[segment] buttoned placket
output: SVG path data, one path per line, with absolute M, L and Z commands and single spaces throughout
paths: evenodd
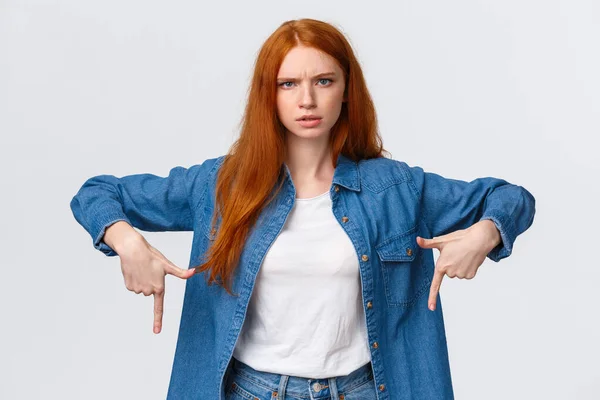
M 378 383 L 377 389 L 380 393 L 385 391 L 385 385 L 382 381 L 382 371 L 378 368 L 380 356 L 379 353 L 379 343 L 375 340 L 376 334 L 373 329 L 370 329 L 369 320 L 374 320 L 375 318 L 372 299 L 365 295 L 365 291 L 364 284 L 367 267 L 369 260 L 369 256 L 363 253 L 360 258 L 362 262 L 359 266 L 359 270 L 361 277 L 361 285 L 362 291 L 361 298 L 367 301 L 364 303 L 365 311 L 365 320 L 367 331 L 368 340 L 372 341 L 370 347 L 371 351 L 372 365 L 375 382 Z M 341 226 L 349 237 L 358 255 L 364 250 L 365 252 L 369 249 L 363 248 L 356 248 L 356 241 L 363 242 L 363 240 L 356 240 L 360 238 L 353 237 L 353 229 L 349 229 L 348 223 L 350 219 L 346 210 L 342 210 L 336 209 L 336 205 L 339 204 L 338 196 L 339 196 L 340 188 L 336 183 L 333 188 L 335 192 L 331 194 L 332 204 L 332 211 L 337 219 L 341 221 Z M 340 212 L 345 215 L 338 216 Z M 379 393 L 377 393 L 377 398 L 380 398 Z M 372 278 L 369 280 L 372 282 Z

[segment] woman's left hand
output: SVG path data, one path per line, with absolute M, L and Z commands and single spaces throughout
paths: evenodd
M 494 222 L 490 220 L 481 220 L 466 229 L 455 231 L 445 235 L 428 239 L 417 236 L 417 244 L 422 248 L 437 248 L 440 252 L 436 265 L 430 289 L 428 304 L 430 310 L 435 311 L 437 296 L 444 276 L 472 279 L 490 251 L 500 243 L 501 239 L 500 234 Z

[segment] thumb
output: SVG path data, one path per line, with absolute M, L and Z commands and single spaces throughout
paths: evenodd
M 422 248 L 437 248 L 439 249 L 441 242 L 438 238 L 427 239 L 419 236 L 417 236 L 417 244 Z
M 166 265 L 165 269 L 165 273 L 168 274 L 176 276 L 182 279 L 187 279 L 194 275 L 196 271 L 196 269 L 195 268 L 185 269 L 180 268 L 170 262 L 167 262 Z

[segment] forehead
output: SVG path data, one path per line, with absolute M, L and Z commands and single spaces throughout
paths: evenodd
M 279 69 L 278 76 L 293 77 L 312 76 L 320 73 L 333 71 L 341 75 L 341 70 L 334 58 L 323 52 L 314 48 L 303 46 L 296 46 L 287 53 Z

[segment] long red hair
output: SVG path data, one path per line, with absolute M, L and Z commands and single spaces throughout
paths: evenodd
M 209 271 L 208 284 L 220 283 L 230 295 L 230 280 L 238 262 L 248 234 L 264 207 L 277 195 L 283 184 L 282 174 L 285 157 L 285 129 L 277 116 L 276 102 L 277 90 L 277 74 L 285 56 L 294 47 L 300 44 L 320 50 L 334 58 L 344 72 L 346 100 L 343 104 L 339 118 L 331 129 L 330 140 L 333 167 L 340 153 L 354 161 L 382 157 L 385 151 L 377 127 L 376 112 L 360 66 L 349 43 L 341 32 L 329 23 L 312 19 L 289 20 L 282 24 L 273 32 L 262 46 L 255 62 L 253 76 L 248 92 L 248 98 L 241 124 L 240 136 L 227 153 L 219 170 L 216 185 L 216 204 L 211 224 L 214 229 L 218 213 L 222 221 L 203 264 L 196 267 L 200 272 Z

